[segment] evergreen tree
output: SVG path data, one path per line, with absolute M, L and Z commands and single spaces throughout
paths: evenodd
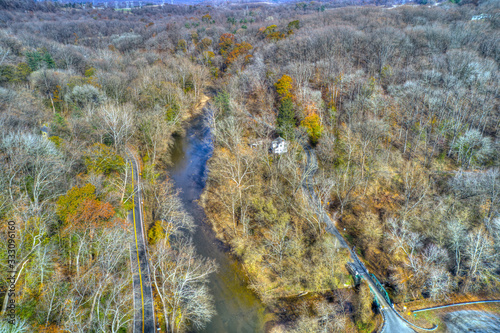
M 55 63 L 51 55 L 47 52 L 46 51 L 43 55 L 43 60 L 46 64 L 47 68 L 52 69 L 56 68 L 55 67 Z
M 51 53 L 45 52 L 44 53 L 37 51 L 33 51 L 35 52 L 26 52 L 26 61 L 31 70 L 31 71 L 35 71 L 41 68 L 42 66 L 42 62 L 45 63 L 46 68 L 53 69 L 56 67 L 55 62 L 50 54 Z
M 40 68 L 40 64 L 43 59 L 42 55 L 40 52 L 36 51 L 32 52 L 26 52 L 26 58 L 28 65 L 32 71 L 35 71 L 39 69 Z
M 284 138 L 288 140 L 294 140 L 294 130 L 295 124 L 294 113 L 294 109 L 293 104 L 291 98 L 284 98 L 281 103 L 279 110 L 277 121 L 278 133 Z
M 231 113 L 230 98 L 230 94 L 225 91 L 220 91 L 215 97 L 215 102 L 222 112 L 222 114 L 226 116 L 230 114 Z

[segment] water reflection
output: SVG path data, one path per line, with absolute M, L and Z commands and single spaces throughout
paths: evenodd
M 264 307 L 256 296 L 246 287 L 247 282 L 236 261 L 231 258 L 224 250 L 223 244 L 216 239 L 214 233 L 206 223 L 206 218 L 202 208 L 197 203 L 205 185 L 207 169 L 206 164 L 212 153 L 210 130 L 204 126 L 202 116 L 198 116 L 190 124 L 183 137 L 176 137 L 171 156 L 173 164 L 169 169 L 170 176 L 176 187 L 182 191 L 180 195 L 187 211 L 193 216 L 198 227 L 193 237 L 194 242 L 199 253 L 207 257 L 215 259 L 219 267 L 219 271 L 211 276 L 210 287 L 215 299 L 217 314 L 202 332 L 219 333 L 241 333 L 264 332 Z

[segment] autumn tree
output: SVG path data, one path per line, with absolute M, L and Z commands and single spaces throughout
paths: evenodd
M 319 116 L 315 113 L 312 113 L 302 120 L 301 125 L 302 127 L 306 128 L 306 130 L 309 136 L 310 142 L 314 145 L 318 143 L 319 138 L 320 138 L 323 131 L 323 127 L 320 120 Z
M 72 188 L 64 195 L 60 196 L 57 202 L 57 206 L 56 211 L 60 219 L 66 223 L 68 223 L 70 218 L 78 209 L 81 204 L 88 199 L 92 199 L 95 198 L 95 186 L 89 183 L 81 187 L 76 186 Z
M 222 34 L 219 40 L 219 51 L 222 56 L 226 56 L 233 48 L 235 41 L 235 37 L 233 34 L 227 33 L 223 33 L 225 34 Z
M 243 43 L 236 43 L 232 51 L 228 53 L 225 62 L 226 65 L 229 66 L 234 62 L 241 56 L 245 55 L 245 61 L 249 62 L 247 61 L 250 59 L 251 55 L 248 54 L 251 49 L 253 49 L 252 45 L 246 42 L 241 42 Z
M 69 190 L 67 194 L 60 197 L 57 202 L 57 212 L 61 220 L 65 223 L 65 227 L 72 229 L 78 229 L 82 230 L 86 229 L 93 230 L 102 226 L 102 222 L 110 219 L 115 213 L 114 209 L 110 203 L 106 202 L 101 202 L 95 195 L 95 187 L 91 184 L 87 184 L 82 187 L 76 187 L 76 186 Z
M 294 99 L 293 90 L 293 86 L 294 82 L 292 78 L 288 75 L 284 74 L 275 84 L 276 91 L 280 99 L 280 100 L 289 99 Z
M 69 218 L 72 224 L 76 228 L 88 228 L 93 229 L 100 226 L 102 222 L 109 219 L 114 216 L 115 212 L 111 204 L 107 202 L 102 202 L 96 199 L 87 199 L 79 205 L 77 209 Z
M 91 172 L 108 174 L 112 172 L 120 172 L 125 166 L 125 162 L 121 156 L 111 150 L 113 149 L 103 144 L 95 143 L 90 149 L 89 153 L 85 155 L 84 160 L 86 166 Z
M 356 314 L 356 318 L 362 323 L 367 324 L 370 320 L 373 314 L 371 309 L 372 307 L 372 298 L 371 293 L 369 287 L 367 283 L 363 281 L 359 287 L 356 297 L 355 302 Z

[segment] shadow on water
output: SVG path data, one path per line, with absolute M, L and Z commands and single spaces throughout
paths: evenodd
M 222 333 L 237 333 L 264 332 L 264 307 L 256 295 L 247 288 L 247 281 L 237 262 L 225 251 L 222 243 L 216 239 L 215 234 L 207 223 L 203 209 L 196 203 L 204 189 L 207 172 L 207 161 L 212 153 L 210 130 L 203 123 L 203 117 L 199 116 L 191 121 L 184 137 L 176 137 L 171 156 L 173 164 L 168 170 L 176 188 L 181 190 L 180 196 L 187 211 L 194 217 L 197 227 L 193 240 L 198 252 L 203 256 L 214 259 L 219 267 L 218 273 L 212 275 L 210 281 L 210 287 L 215 300 L 217 314 L 205 329 L 199 332 Z

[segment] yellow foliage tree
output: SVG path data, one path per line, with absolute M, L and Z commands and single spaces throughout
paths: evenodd
M 88 170 L 92 172 L 108 174 L 114 171 L 119 173 L 123 168 L 125 166 L 125 162 L 122 157 L 115 153 L 114 153 L 112 149 L 104 144 L 97 143 L 92 146 L 90 151 L 84 158 L 85 166 L 86 164 Z
M 316 144 L 321 136 L 323 129 L 319 116 L 315 113 L 313 113 L 309 115 L 301 122 L 301 126 L 303 126 L 306 130 L 309 136 L 310 140 L 312 144 Z
M 288 98 L 294 100 L 294 95 L 292 94 L 293 84 L 293 80 L 290 76 L 285 74 L 275 83 L 276 90 L 281 100 Z
M 77 211 L 80 204 L 86 200 L 95 198 L 95 187 L 89 183 L 82 187 L 75 186 L 68 191 L 66 195 L 60 196 L 57 203 L 56 211 L 61 220 L 66 222 L 69 217 Z

